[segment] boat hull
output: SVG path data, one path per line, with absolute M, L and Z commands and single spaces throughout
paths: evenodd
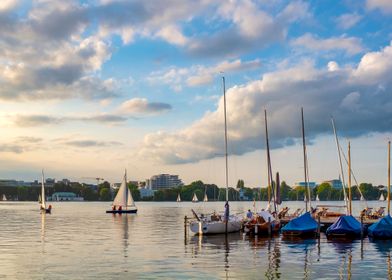
M 276 221 L 275 221 L 271 223 L 271 225 L 268 223 L 258 224 L 252 223 L 248 223 L 244 225 L 244 229 L 245 233 L 252 235 L 264 235 L 275 234 L 279 233 L 280 227 L 280 222 Z
M 129 210 L 107 210 L 106 213 L 117 214 L 126 214 L 137 213 L 137 209 L 131 209 Z
M 205 222 L 202 221 L 198 222 L 191 222 L 190 225 L 190 229 L 193 233 L 198 234 L 221 234 L 226 233 L 226 223 L 222 221 L 217 221 Z M 241 227 L 241 222 L 239 221 L 229 221 L 227 224 L 227 232 L 229 233 L 236 232 L 240 231 Z

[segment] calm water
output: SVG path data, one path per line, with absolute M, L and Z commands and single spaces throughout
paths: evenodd
M 392 279 L 390 252 L 392 248 L 392 242 L 373 243 L 367 239 L 346 243 L 330 242 L 323 236 L 319 239 L 294 242 L 286 241 L 279 238 L 252 238 L 239 234 L 230 234 L 227 239 L 223 236 L 196 237 L 191 234 L 185 239 L 183 225 L 184 215 L 190 216 L 190 209 L 210 211 L 217 209 L 223 210 L 223 202 L 195 203 L 138 203 L 139 213 L 135 215 L 114 216 L 105 212 L 110 203 L 92 202 L 73 202 L 53 203 L 54 210 L 51 215 L 40 215 L 37 202 L 0 202 L 0 279 L 180 279 L 351 279 Z M 244 211 L 253 206 L 251 202 L 231 202 L 232 212 Z M 303 203 L 291 203 L 286 204 L 292 208 L 303 207 Z M 354 205 L 354 210 L 363 207 L 359 202 Z

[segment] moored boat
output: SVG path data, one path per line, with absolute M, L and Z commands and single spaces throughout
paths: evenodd
M 41 213 L 46 213 L 50 214 L 51 212 L 52 207 L 50 204 L 47 208 L 46 205 L 46 197 L 45 192 L 44 177 L 44 173 L 42 169 L 41 187 L 41 198 L 40 207 Z
M 249 234 L 260 235 L 264 235 L 275 234 L 279 232 L 280 228 L 280 222 L 277 218 L 276 220 L 273 215 L 267 211 L 261 211 L 255 215 L 252 219 L 249 220 L 244 223 L 244 232 Z

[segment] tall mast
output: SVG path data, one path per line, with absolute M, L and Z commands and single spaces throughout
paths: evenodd
M 347 211 L 347 197 L 345 187 L 345 181 L 344 177 L 343 168 L 342 164 L 340 147 L 338 138 L 334 121 L 334 120 L 331 116 L 331 120 L 335 137 L 336 147 L 337 145 L 338 157 L 338 161 L 339 159 L 341 177 L 342 178 L 343 190 L 344 198 L 346 209 Z
M 388 193 L 388 215 L 390 215 L 390 195 L 391 197 L 390 192 L 390 169 L 391 153 L 391 141 L 389 141 L 388 144 L 388 183 L 387 187 Z
M 128 202 L 128 192 L 129 190 L 127 184 L 127 170 L 125 169 L 124 179 L 125 181 L 125 198 L 126 204 L 125 202 L 125 207 L 127 210 Z
M 276 206 L 275 193 L 273 185 L 273 179 L 271 161 L 270 153 L 269 140 L 268 131 L 267 118 L 267 114 L 265 109 L 265 120 L 266 140 L 267 157 L 268 177 L 268 194 L 269 206 L 272 199 L 273 197 L 274 203 L 274 211 L 276 214 Z
M 310 200 L 311 200 L 309 183 L 308 180 L 308 171 L 306 149 L 305 134 L 304 123 L 304 119 L 303 108 L 301 108 L 302 126 L 302 131 L 303 149 L 304 167 L 304 172 L 306 189 L 308 197 L 306 199 L 306 213 L 308 210 L 308 202 L 310 207 Z M 306 198 L 306 193 L 305 196 Z
M 349 204 L 349 215 L 352 215 L 352 206 L 351 199 L 352 201 L 351 186 L 351 157 L 350 144 L 350 140 L 348 143 L 348 182 Z
M 228 154 L 227 150 L 228 150 L 227 146 L 228 141 L 227 140 L 227 118 L 226 113 L 227 115 L 226 108 L 226 95 L 225 82 L 225 78 L 224 76 L 222 77 L 223 87 L 224 106 L 224 119 L 225 137 L 225 172 L 226 190 L 226 203 L 229 199 L 228 192 Z

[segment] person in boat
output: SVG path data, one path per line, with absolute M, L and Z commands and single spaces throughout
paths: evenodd
M 253 218 L 253 214 L 249 208 L 246 216 L 248 219 L 252 219 Z
M 113 212 L 114 211 L 116 211 L 116 206 L 114 204 L 112 207 Z
M 229 219 L 229 204 L 227 200 L 225 204 L 225 208 L 224 217 L 225 221 L 228 221 Z
M 211 216 L 211 221 L 220 221 L 221 218 L 220 215 L 219 215 L 214 211 L 212 215 Z
M 122 207 L 121 204 L 118 208 L 118 211 L 122 211 Z

